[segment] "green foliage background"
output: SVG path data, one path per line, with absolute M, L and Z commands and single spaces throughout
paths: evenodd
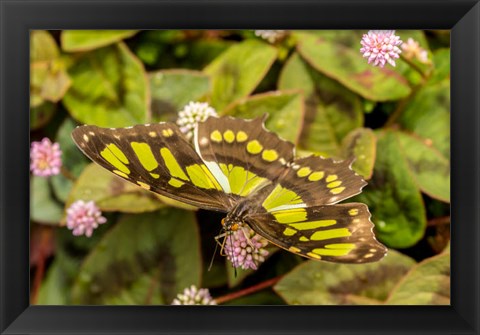
M 403 59 L 397 60 L 397 67 L 374 68 L 359 53 L 362 31 L 292 31 L 275 45 L 262 40 L 251 31 L 32 31 L 31 36 L 31 141 L 47 136 L 59 142 L 63 153 L 64 173 L 50 178 L 31 177 L 31 237 L 32 302 L 39 304 L 170 304 L 174 296 L 190 285 L 209 288 L 213 297 L 226 304 L 450 304 L 449 208 L 450 196 L 450 82 L 449 33 L 442 31 L 397 31 L 404 42 L 411 37 L 428 51 L 429 64 Z M 214 237 L 219 231 L 222 215 L 201 210 L 149 193 L 120 179 L 88 161 L 73 144 L 70 133 L 77 124 L 89 124 L 110 127 L 175 120 L 179 110 L 190 101 L 207 101 L 222 115 L 250 118 L 268 113 L 267 128 L 296 144 L 298 155 L 317 154 L 340 159 L 355 156 L 354 169 L 370 182 L 361 195 L 349 200 L 368 203 L 378 239 L 389 247 L 389 254 L 380 262 L 361 265 L 346 265 L 306 260 L 285 251 L 275 250 L 257 271 L 239 271 L 236 277 L 224 257 L 216 256 L 211 271 L 206 271 L 214 250 Z M 65 208 L 78 199 L 95 201 L 108 219 L 90 238 L 73 236 L 65 227 Z M 235 298 L 229 294 L 254 287 L 265 289 Z

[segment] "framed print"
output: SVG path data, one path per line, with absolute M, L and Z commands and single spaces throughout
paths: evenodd
M 1 214 L 0 328 L 2 333 L 361 333 L 478 333 L 478 185 L 479 4 L 473 0 L 453 3 L 447 1 L 359 3 L 314 1 L 298 2 L 151 2 L 114 1 L 78 2 L 2 1 L 1 8 Z

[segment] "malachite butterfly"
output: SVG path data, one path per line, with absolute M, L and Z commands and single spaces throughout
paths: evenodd
M 122 178 L 148 190 L 203 209 L 225 212 L 224 229 L 227 234 L 240 227 L 246 225 L 272 243 L 291 252 L 311 259 L 345 263 L 362 263 L 378 261 L 385 256 L 387 249 L 375 239 L 367 205 L 360 203 L 338 203 L 359 193 L 367 183 L 350 168 L 351 161 L 338 162 L 316 156 L 295 158 L 293 144 L 266 130 L 262 118 L 248 120 L 226 117 L 210 117 L 196 126 L 192 145 L 183 135 L 175 124 L 168 122 L 113 129 L 87 125 L 76 128 L 72 134 L 75 143 L 90 159 Z

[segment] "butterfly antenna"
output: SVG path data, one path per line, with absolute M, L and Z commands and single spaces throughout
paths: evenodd
M 208 271 L 210 271 L 213 265 L 214 260 L 218 249 L 218 247 L 220 244 L 221 243 L 217 240 L 220 238 L 226 235 L 221 233 L 223 229 L 222 227 L 218 235 L 214 238 L 216 242 L 215 249 L 213 254 L 211 258 L 210 265 L 209 263 Z

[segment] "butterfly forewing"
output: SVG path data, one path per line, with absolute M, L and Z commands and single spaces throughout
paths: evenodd
M 344 204 L 280 210 L 271 212 L 260 213 L 256 212 L 247 215 L 246 219 L 249 225 L 258 233 L 276 245 L 289 251 L 312 259 L 346 263 L 361 263 L 377 261 L 385 256 L 386 248 L 376 240 L 372 231 L 373 225 L 370 219 L 370 214 L 366 205 L 357 203 Z
M 294 159 L 293 144 L 280 139 L 277 135 L 268 131 L 264 128 L 262 119 L 245 120 L 228 117 L 215 118 L 211 117 L 204 122 L 199 124 L 197 130 L 195 138 L 197 151 L 208 166 L 213 170 L 217 170 L 223 174 L 230 193 L 242 197 L 249 196 L 266 185 L 272 183 L 284 173 L 287 167 L 287 163 Z
M 71 135 L 77 145 L 90 159 L 124 179 L 146 189 L 201 208 L 222 211 L 229 211 L 233 205 L 229 198 L 225 196 L 222 187 L 215 177 L 207 168 L 193 148 L 182 135 L 177 126 L 169 122 L 149 125 L 137 125 L 132 127 L 113 129 L 94 126 L 82 126 L 75 129 Z

